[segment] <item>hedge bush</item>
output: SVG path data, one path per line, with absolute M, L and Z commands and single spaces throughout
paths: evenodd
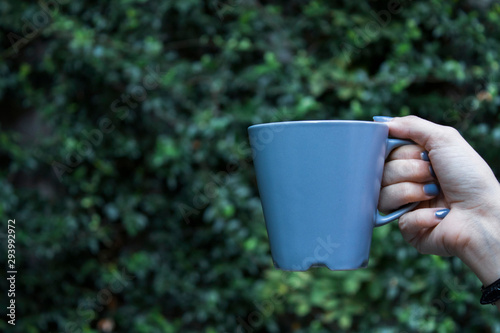
M 2 332 L 411 332 L 500 331 L 496 309 L 478 305 L 480 281 L 457 259 L 423 255 L 404 242 L 395 223 L 375 230 L 368 269 L 344 272 L 314 269 L 304 273 L 284 273 L 273 268 L 245 129 L 251 124 L 273 121 L 313 119 L 345 119 L 370 120 L 373 115 L 402 116 L 412 114 L 457 128 L 499 174 L 500 169 L 499 72 L 500 5 L 494 1 L 300 1 L 208 0 L 158 1 L 93 1 L 41 0 L 37 3 L 0 2 L 0 128 L 0 214 L 2 218 L 2 262 L 7 259 L 7 219 L 16 219 L 16 326 L 7 324 L 7 279 L 1 278 Z

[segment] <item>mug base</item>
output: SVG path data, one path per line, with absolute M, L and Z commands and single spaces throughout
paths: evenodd
M 316 268 L 323 267 L 327 268 L 332 271 L 347 271 L 360 269 L 365 268 L 368 266 L 369 261 L 370 260 L 366 259 L 359 266 L 347 267 L 340 267 L 330 266 L 326 263 L 314 263 L 307 267 L 302 267 L 299 265 L 293 265 L 291 268 L 287 267 L 283 267 L 279 266 L 277 262 L 273 260 L 273 264 L 275 268 L 284 271 L 292 271 L 301 272 L 306 271 L 312 268 Z

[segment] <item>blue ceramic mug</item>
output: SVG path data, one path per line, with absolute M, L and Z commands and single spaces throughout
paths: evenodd
M 316 266 L 325 266 L 332 270 L 348 270 L 367 267 L 373 229 L 394 220 L 415 207 L 419 203 L 413 203 L 385 216 L 380 215 L 377 208 L 385 159 L 394 148 L 414 142 L 388 138 L 388 124 L 363 121 L 291 121 L 253 125 L 248 129 L 261 201 L 275 267 L 283 270 L 303 271 Z

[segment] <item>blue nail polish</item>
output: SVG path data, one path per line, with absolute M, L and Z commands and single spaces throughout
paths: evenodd
M 426 161 L 430 161 L 429 156 L 428 158 L 428 153 L 427 151 L 423 151 L 421 154 L 421 156 L 422 160 Z
M 388 122 L 394 119 L 392 118 L 394 117 L 382 116 L 374 116 L 373 119 L 376 122 Z
M 441 219 L 445 218 L 450 211 L 450 209 L 441 209 L 443 210 L 439 210 L 435 212 L 435 215 L 436 217 Z
M 432 166 L 429 166 L 429 170 L 430 172 L 432 177 L 436 178 L 436 175 L 434 171 Z
M 431 183 L 433 184 L 427 184 L 423 186 L 424 193 L 429 196 L 435 196 L 439 194 L 439 188 L 437 184 Z

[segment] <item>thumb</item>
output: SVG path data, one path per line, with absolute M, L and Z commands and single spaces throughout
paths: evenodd
M 450 256 L 450 254 L 445 248 L 442 242 L 442 237 L 439 236 L 439 230 L 435 230 L 435 227 L 441 223 L 450 210 L 442 208 L 422 208 L 407 213 L 400 217 L 399 222 L 399 227 L 404 239 L 418 250 L 421 254 L 435 254 L 445 256 Z

